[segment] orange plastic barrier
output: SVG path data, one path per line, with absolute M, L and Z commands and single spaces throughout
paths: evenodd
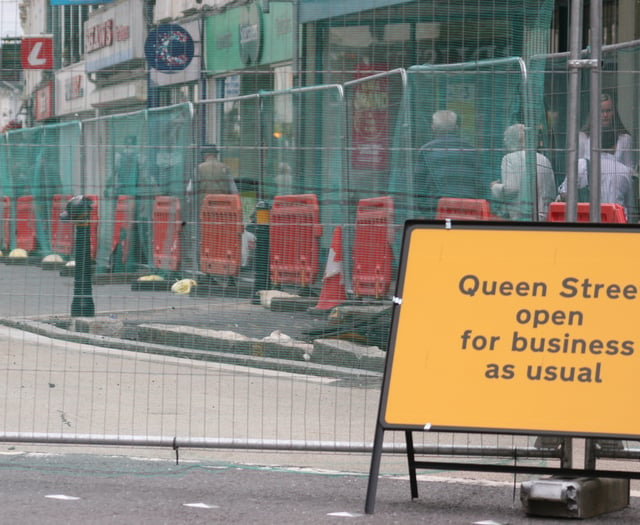
M 242 217 L 242 206 L 240 196 L 236 194 L 232 195 L 224 194 L 209 194 L 204 197 L 200 214 L 200 269 L 203 273 L 224 276 L 238 276 L 241 265 L 241 242 L 244 229 Z
M 37 247 L 36 224 L 36 220 L 33 205 L 33 196 L 22 196 L 17 199 L 16 210 L 16 247 L 26 250 L 27 252 L 32 251 Z
M 99 201 L 97 195 L 86 195 L 87 199 L 91 200 L 93 205 L 90 214 L 90 242 L 91 258 L 95 260 L 96 256 L 97 248 L 98 231 L 99 213 Z
M 120 244 L 122 254 L 121 261 L 123 264 L 127 262 L 129 253 L 130 243 L 130 237 L 133 232 L 133 225 L 135 209 L 135 202 L 134 197 L 125 195 L 120 195 L 117 200 L 114 218 L 114 225 L 113 229 L 111 253 L 113 253 Z
M 602 223 L 625 223 L 627 222 L 623 206 L 611 203 L 602 203 L 601 208 L 600 219 Z M 547 221 L 554 222 L 564 222 L 566 214 L 566 202 L 552 202 L 549 206 L 547 217 Z M 577 205 L 577 222 L 590 222 L 590 203 L 580 202 Z
M 69 256 L 72 253 L 74 233 L 74 224 L 70 221 L 63 221 L 60 217 L 61 213 L 65 210 L 67 203 L 71 199 L 72 195 L 65 195 L 57 194 L 53 196 L 51 211 L 51 224 L 50 233 L 52 250 L 56 253 Z
M 352 260 L 353 258 L 352 284 L 354 293 L 357 297 L 368 296 L 379 298 L 383 296 L 388 292 L 391 281 L 393 255 L 392 248 L 393 217 L 394 211 L 392 197 L 385 196 L 360 200 L 357 208 Z
M 182 226 L 180 198 L 168 196 L 156 196 L 153 209 L 153 263 L 156 268 L 174 271 L 178 270 L 180 262 L 181 248 L 180 234 Z
M 8 250 L 10 246 L 10 236 L 11 232 L 10 228 L 11 224 L 10 217 L 10 200 L 8 196 L 3 196 L 0 201 L 1 210 L 0 219 L 2 222 L 2 242 L 0 248 L 4 250 Z
M 453 219 L 476 220 L 488 220 L 493 218 L 490 212 L 490 206 L 487 200 L 480 199 L 454 198 L 444 197 L 439 199 L 436 212 L 436 219 Z
M 272 282 L 276 285 L 287 283 L 305 287 L 310 286 L 318 275 L 318 256 L 319 244 L 318 239 L 322 233 L 322 227 L 319 223 L 319 209 L 316 194 L 302 194 L 300 195 L 281 195 L 274 198 L 270 216 L 270 273 Z

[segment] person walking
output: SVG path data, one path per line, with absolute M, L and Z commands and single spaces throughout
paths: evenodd
M 206 195 L 213 194 L 237 194 L 238 192 L 235 182 L 228 167 L 218 158 L 218 149 L 216 145 L 207 145 L 202 148 L 203 161 L 197 166 L 198 180 L 198 192 L 200 196 L 200 203 Z
M 525 126 L 519 122 L 507 128 L 504 134 L 504 143 L 508 152 L 501 160 L 501 180 L 493 181 L 490 186 L 492 195 L 502 207 L 500 215 L 511 220 L 532 219 L 532 202 L 524 198 L 527 192 L 523 191 L 524 185 L 528 183 L 526 175 Z M 538 152 L 531 152 L 535 154 L 536 172 L 537 220 L 546 220 L 549 203 L 556 198 L 555 178 L 551 163 L 547 157 Z
M 437 110 L 432 117 L 432 129 L 434 138 L 423 146 L 420 150 L 415 172 L 415 187 L 417 195 L 418 210 L 421 216 L 428 219 L 433 219 L 436 213 L 438 200 L 443 197 L 450 197 L 480 199 L 486 197 L 486 191 L 483 186 L 479 158 L 474 147 L 461 137 L 459 132 L 458 115 L 452 110 Z

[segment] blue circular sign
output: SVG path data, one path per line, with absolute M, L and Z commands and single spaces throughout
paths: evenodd
M 152 30 L 149 34 L 145 42 L 145 56 L 150 67 L 162 71 L 170 73 L 184 70 L 190 64 L 194 54 L 194 42 L 189 32 L 179 25 L 175 24 L 163 24 Z

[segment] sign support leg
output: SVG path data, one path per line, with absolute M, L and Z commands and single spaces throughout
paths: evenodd
M 374 514 L 375 501 L 377 490 L 377 486 L 379 474 L 383 442 L 384 434 L 384 430 L 379 421 L 376 426 L 376 430 L 372 455 L 367 491 L 365 506 L 365 514 Z
M 408 466 L 410 482 L 411 496 L 412 499 L 418 499 L 418 490 L 417 481 L 416 466 L 414 445 L 412 435 L 412 431 L 408 430 L 405 432 Z

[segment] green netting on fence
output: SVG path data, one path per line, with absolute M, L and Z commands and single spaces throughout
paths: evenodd
M 524 94 L 526 87 L 526 69 L 523 61 L 517 58 L 444 66 L 417 66 L 409 69 L 404 115 L 397 127 L 393 150 L 395 154 L 389 189 L 395 200 L 400 220 L 413 217 L 434 218 L 437 199 L 441 197 L 461 197 L 492 200 L 490 182 L 500 179 L 500 164 L 504 154 L 503 133 L 508 126 L 519 122 L 531 126 L 524 103 Z M 433 114 L 443 110 L 455 113 L 457 119 L 441 140 L 438 130 L 434 130 Z M 421 149 L 424 145 L 429 151 L 428 166 L 422 166 Z M 433 205 L 424 205 L 424 199 L 431 199 Z M 525 200 L 531 205 L 531 198 Z
M 30 197 L 35 222 L 36 246 L 31 252 L 43 255 L 51 253 L 50 225 L 52 218 L 52 201 L 54 195 L 70 195 L 80 182 L 78 168 L 80 164 L 80 152 L 81 126 L 79 122 L 73 122 L 32 128 L 24 128 L 7 132 L 6 137 L 7 150 L 0 164 L 0 177 L 4 195 L 13 199 L 14 204 L 11 209 L 12 221 L 16 221 L 16 208 L 15 203 L 19 197 Z M 15 228 L 11 234 L 11 248 L 16 247 Z
M 544 85 L 544 104 L 545 118 L 541 122 L 539 145 L 552 160 L 559 178 L 564 177 L 566 167 L 567 123 L 570 117 L 568 113 L 569 100 L 568 85 L 568 54 L 537 56 L 532 58 L 530 66 L 542 72 Z M 602 58 L 603 67 L 600 73 L 601 90 L 603 94 L 612 98 L 621 123 L 631 136 L 637 138 L 640 124 L 637 112 L 638 102 L 637 87 L 640 75 L 638 68 L 640 61 L 640 42 L 632 42 L 622 46 L 608 46 L 603 49 Z M 589 113 L 590 81 L 589 70 L 581 72 L 580 81 L 578 126 L 582 131 L 588 127 Z M 637 145 L 634 145 L 634 160 L 629 162 L 635 169 L 637 161 Z M 588 50 L 582 53 L 582 58 L 589 59 Z
M 264 145 L 267 140 L 261 129 L 262 117 L 261 98 L 257 94 L 223 101 L 206 102 L 199 106 L 196 112 L 196 124 L 194 128 L 198 134 L 199 144 L 215 144 L 219 151 L 218 159 L 224 163 L 235 180 L 242 199 L 244 220 L 248 221 L 258 198 L 264 198 L 260 190 L 263 183 L 263 159 Z M 197 182 L 197 168 L 194 173 L 195 189 L 198 193 L 198 205 L 204 196 Z M 195 151 L 194 169 L 203 159 L 199 151 Z
M 181 205 L 188 179 L 186 175 L 190 169 L 192 142 L 193 108 L 189 103 L 183 105 L 112 116 L 87 121 L 84 128 L 85 144 L 85 171 L 87 193 L 97 195 L 99 221 L 96 266 L 98 272 L 128 272 L 149 271 L 154 269 L 153 246 L 153 208 L 156 196 L 174 196 Z
M 577 158 L 585 158 L 590 156 L 589 132 L 591 75 L 588 68 L 579 72 L 578 115 L 570 115 L 570 107 L 568 53 L 558 55 L 543 55 L 532 57 L 530 67 L 539 73 L 538 77 L 542 85 L 542 107 L 537 124 L 537 149 L 550 159 L 558 186 L 564 181 L 567 173 L 567 151 L 570 144 L 567 134 L 569 121 L 576 118 L 579 131 L 577 146 Z M 602 115 L 601 124 L 602 128 L 601 145 L 610 147 L 606 139 L 607 134 L 615 134 L 613 151 L 614 157 L 633 171 L 634 209 L 628 210 L 629 220 L 635 221 L 639 219 L 637 192 L 638 154 L 638 139 L 640 128 L 640 118 L 637 110 L 639 103 L 637 87 L 640 77 L 638 66 L 640 62 L 640 43 L 636 41 L 620 45 L 606 46 L 602 51 L 602 68 L 599 74 L 602 97 L 615 116 L 610 122 Z M 581 58 L 586 59 L 590 58 L 589 49 L 581 53 Z M 628 135 L 618 144 L 618 135 Z
M 369 71 L 342 84 L 313 86 L 155 109 L 76 122 L 8 131 L 3 135 L 0 150 L 0 181 L 3 195 L 11 199 L 11 220 L 16 221 L 15 198 L 31 195 L 37 220 L 38 255 L 50 251 L 51 196 L 83 193 L 96 196 L 98 219 L 96 261 L 97 272 L 151 272 L 169 275 L 202 271 L 200 256 L 200 193 L 198 168 L 204 147 L 215 142 L 221 160 L 234 180 L 241 199 L 243 225 L 251 224 L 257 201 L 272 202 L 280 194 L 315 194 L 318 199 L 321 229 L 319 258 L 322 269 L 336 226 L 343 227 L 343 261 L 348 284 L 357 207 L 362 198 L 392 196 L 395 247 L 399 247 L 400 227 L 405 219 L 426 216 L 424 200 L 429 197 L 468 196 L 466 187 L 444 188 L 445 193 L 429 195 L 420 176 L 421 148 L 433 139 L 432 115 L 443 108 L 457 112 L 459 132 L 477 159 L 477 167 L 468 177 L 479 189 L 477 197 L 489 200 L 492 215 L 505 217 L 504 202 L 491 191 L 491 183 L 501 179 L 503 159 L 508 152 L 504 142 L 504 131 L 516 122 L 525 125 L 525 150 L 518 201 L 519 220 L 537 220 L 537 151 L 551 161 L 556 187 L 565 177 L 568 88 L 568 55 L 537 55 L 528 60 L 516 57 L 453 64 L 427 65 L 382 72 Z M 602 91 L 613 95 L 624 126 L 632 137 L 634 159 L 638 159 L 638 68 L 640 43 L 603 49 Z M 160 245 L 155 244 L 153 207 L 157 197 L 174 197 L 181 215 L 179 235 L 165 235 Z M 580 119 L 584 123 L 588 114 L 589 73 L 581 72 Z M 176 239 L 181 241 L 178 262 L 172 267 L 153 256 L 156 252 L 169 253 Z M 118 198 L 127 197 L 134 207 L 128 221 L 117 215 Z M 454 160 L 443 166 L 448 179 L 452 179 Z M 15 228 L 10 235 L 12 247 L 16 245 Z

